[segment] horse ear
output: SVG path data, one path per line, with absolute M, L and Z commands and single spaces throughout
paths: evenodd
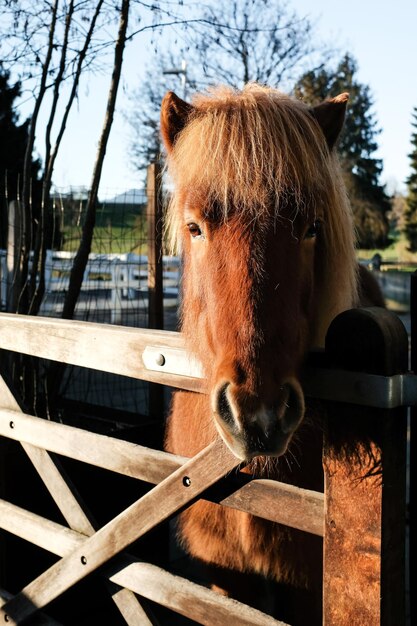
M 311 109 L 313 115 L 321 127 L 329 147 L 331 150 L 335 145 L 342 129 L 344 123 L 346 108 L 349 97 L 349 93 L 343 93 L 333 98 L 325 101 Z
M 168 92 L 163 98 L 161 106 L 161 132 L 164 144 L 168 152 L 172 151 L 177 135 L 182 131 L 186 124 L 190 114 L 193 109 L 192 105 L 179 98 L 174 92 Z

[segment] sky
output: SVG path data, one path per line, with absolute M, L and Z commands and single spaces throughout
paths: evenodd
M 383 159 L 384 167 L 382 181 L 388 185 L 389 191 L 405 189 L 405 180 L 409 173 L 409 160 L 412 112 L 417 105 L 417 0 L 313 0 L 291 0 L 290 5 L 301 15 L 308 15 L 316 24 L 316 31 L 321 38 L 340 49 L 342 55 L 346 50 L 355 57 L 359 65 L 358 79 L 369 86 L 374 99 L 374 114 L 382 133 L 378 136 L 379 150 L 375 156 Z M 104 76 L 92 76 L 81 89 L 77 105 L 70 116 L 69 125 L 56 165 L 54 183 L 56 187 L 76 187 L 89 185 L 98 140 L 103 121 L 109 78 Z M 128 99 L 128 93 L 138 87 L 140 74 L 151 54 L 149 39 L 143 38 L 128 45 L 126 51 L 121 90 L 119 94 L 115 119 L 104 165 L 101 188 L 102 194 L 110 194 L 142 186 L 142 180 L 129 164 L 129 141 L 131 131 L 124 115 L 132 105 Z M 42 157 L 42 149 L 39 143 L 38 152 Z

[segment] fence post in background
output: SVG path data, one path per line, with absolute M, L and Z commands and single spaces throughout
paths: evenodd
M 119 259 L 114 259 L 110 264 L 111 282 L 112 286 L 111 291 L 111 324 L 122 324 L 122 303 L 121 301 L 123 293 L 123 286 L 122 282 L 125 277 L 121 264 Z
M 7 278 L 6 301 L 6 310 L 9 312 L 16 312 L 21 288 L 21 252 L 23 243 L 24 231 L 24 215 L 19 201 L 11 201 L 8 207 L 8 230 L 7 253 Z
M 149 300 L 148 327 L 155 329 L 163 329 L 164 322 L 163 317 L 163 278 L 162 255 L 162 208 L 161 185 L 161 169 L 158 163 L 154 163 L 148 166 L 147 175 L 147 211 L 148 233 L 148 288 Z
M 339 403 L 328 403 L 323 458 L 325 481 L 325 509 L 323 600 L 323 624 L 327 626 L 349 626 L 353 624 L 380 624 L 384 626 L 405 626 L 405 571 L 406 479 L 407 407 L 388 409 L 371 408 Z M 332 367 L 390 377 L 408 370 L 408 337 L 403 325 L 395 315 L 386 310 L 373 307 L 348 311 L 338 316 L 330 326 L 326 340 L 326 354 Z M 364 384 L 358 375 L 357 389 Z
M 154 329 L 163 329 L 164 324 L 163 305 L 162 225 L 161 167 L 156 162 L 148 166 L 147 175 L 147 196 L 148 250 L 148 327 Z M 149 383 L 149 416 L 162 420 L 164 413 L 164 396 L 163 387 L 155 383 Z
M 7 282 L 8 278 L 7 265 L 7 261 L 6 252 L 0 249 L 0 310 L 6 310 L 7 300 Z

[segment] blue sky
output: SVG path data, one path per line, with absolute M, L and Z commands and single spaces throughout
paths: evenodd
M 409 172 L 409 161 L 406 155 L 410 152 L 411 118 L 413 107 L 417 106 L 417 0 L 351 0 L 347 1 L 333 0 L 294 0 L 290 4 L 301 15 L 309 15 L 312 20 L 317 22 L 317 30 L 322 39 L 338 47 L 342 53 L 347 50 L 355 56 L 359 65 L 358 80 L 370 86 L 375 101 L 374 112 L 381 130 L 378 156 L 384 160 L 383 180 L 388 183 L 390 188 L 404 186 L 404 181 Z M 77 109 L 72 112 L 70 124 L 55 171 L 54 180 L 56 186 L 89 186 L 95 152 L 104 114 L 105 101 L 108 85 L 108 77 L 91 77 L 89 84 L 82 87 Z M 139 176 L 129 168 L 128 146 L 130 130 L 123 117 L 123 111 L 128 109 L 127 92 L 138 85 L 140 68 L 146 58 L 145 48 L 149 49 L 149 42 L 143 39 L 129 45 L 127 49 L 123 77 L 123 87 L 119 97 L 117 111 L 104 168 L 101 189 L 106 194 L 142 185 Z
M 375 102 L 374 109 L 381 133 L 378 139 L 380 147 L 378 155 L 384 162 L 384 179 L 391 186 L 395 184 L 402 185 L 409 172 L 409 160 L 407 155 L 410 151 L 412 109 L 417 106 L 417 0 L 350 0 L 346 1 L 334 0 L 295 0 L 294 5 L 301 14 L 309 14 L 312 18 L 319 16 L 318 30 L 323 38 L 352 53 L 357 59 L 359 66 L 358 76 L 360 81 L 370 86 Z

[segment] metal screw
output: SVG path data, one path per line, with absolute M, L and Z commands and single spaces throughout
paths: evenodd
M 87 558 L 85 556 L 81 556 L 81 563 L 84 565 L 88 564 L 87 563 Z
M 182 481 L 184 486 L 187 487 L 191 486 L 191 480 L 188 476 L 184 476 Z
M 165 364 L 166 360 L 163 354 L 162 355 L 161 353 L 157 355 L 155 359 L 156 365 L 161 366 L 162 366 Z
M 15 426 L 15 423 L 12 421 L 10 421 L 9 425 L 12 430 Z

